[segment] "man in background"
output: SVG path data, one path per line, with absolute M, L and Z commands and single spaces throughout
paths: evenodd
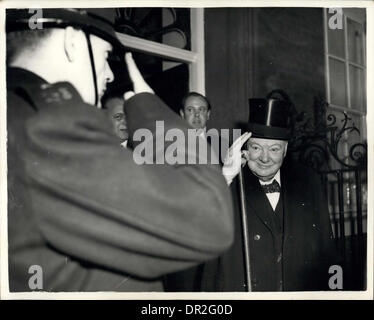
M 109 120 L 111 121 L 113 127 L 113 131 L 116 136 L 120 139 L 120 142 L 123 147 L 128 147 L 129 132 L 128 134 L 127 121 L 126 116 L 124 112 L 124 99 L 120 97 L 111 97 L 106 99 L 104 103 L 104 109 L 106 109 L 108 113 Z
M 221 156 L 221 148 L 228 149 L 228 141 L 219 136 L 218 132 L 213 131 L 214 134 L 207 133 L 207 122 L 209 121 L 211 113 L 211 105 L 207 97 L 197 92 L 189 92 L 183 97 L 181 105 L 180 114 L 181 116 L 191 128 L 190 130 L 195 129 L 197 138 L 196 140 L 197 150 L 199 150 L 199 144 L 203 144 L 203 148 L 207 148 L 207 153 L 203 153 L 207 155 L 207 164 L 216 160 L 216 164 L 222 165 Z M 172 292 L 192 292 L 201 290 L 201 279 L 204 268 L 204 263 L 195 267 L 175 273 L 170 274 L 164 277 L 164 285 L 166 290 Z M 226 144 L 222 143 L 226 140 Z
M 211 107 L 210 103 L 206 97 L 199 93 L 195 92 L 189 92 L 182 100 L 182 107 L 180 110 L 180 114 L 182 118 L 186 120 L 186 121 L 192 128 L 197 129 L 202 129 L 206 130 L 206 126 L 209 119 L 210 119 Z
M 181 117 L 184 119 L 191 128 L 196 130 L 196 135 L 199 137 L 204 138 L 208 145 L 203 147 L 208 147 L 207 154 L 207 162 L 223 165 L 223 159 L 229 146 L 229 137 L 223 137 L 217 129 L 213 128 L 208 129 L 207 124 L 210 119 L 212 107 L 208 98 L 200 93 L 194 92 L 189 92 L 183 97 L 180 112 Z M 213 156 L 211 151 L 215 154 Z

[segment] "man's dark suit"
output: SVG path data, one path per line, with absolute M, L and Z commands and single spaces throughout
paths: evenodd
M 281 192 L 278 206 L 283 203 L 283 216 L 275 217 L 280 212 L 274 212 L 257 178 L 252 174 L 247 166 L 243 167 L 244 190 L 245 190 L 249 237 L 251 277 L 252 291 L 279 291 L 322 290 L 328 288 L 329 266 L 336 263 L 336 259 L 326 199 L 319 177 L 310 169 L 286 161 L 281 168 Z M 236 178 L 233 182 L 233 193 L 236 210 L 235 238 L 233 247 L 217 260 L 206 264 L 202 284 L 202 291 L 246 291 L 243 255 L 243 242 L 240 211 L 239 192 Z M 283 250 L 282 247 L 282 235 L 280 227 L 283 219 Z
M 132 152 L 120 146 L 112 131 L 111 124 L 103 111 L 84 102 L 76 90 L 68 83 L 49 84 L 36 75 L 26 70 L 12 68 L 7 71 L 8 177 L 8 195 L 9 279 L 10 291 L 29 291 L 29 268 L 35 264 L 43 269 L 43 291 L 153 291 L 162 289 L 159 277 L 169 272 L 185 269 L 218 255 L 231 244 L 233 232 L 232 205 L 231 196 L 218 166 L 180 165 L 137 165 L 134 161 Z M 186 133 L 187 125 L 153 94 L 141 93 L 126 101 L 125 106 L 131 135 L 139 128 L 147 129 L 155 134 L 155 120 L 164 120 L 165 130 L 177 127 Z

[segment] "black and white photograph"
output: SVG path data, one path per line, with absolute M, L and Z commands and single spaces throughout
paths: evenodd
M 321 1 L 313 5 L 295 4 L 243 1 L 238 5 L 173 1 L 170 7 L 155 4 L 137 5 L 133 1 L 91 5 L 86 1 L 77 1 L 76 7 L 63 7 L 56 1 L 34 4 L 5 1 L 3 5 L 4 51 L 1 96 L 3 104 L 1 183 L 1 299 L 59 299 L 59 294 L 99 294 L 99 298 L 112 297 L 119 293 L 151 293 L 159 299 L 215 297 L 250 299 L 260 293 L 276 294 L 277 299 L 300 298 L 373 299 L 373 228 L 369 162 L 373 149 L 369 119 L 373 71 L 371 43 L 374 4 L 366 1 Z

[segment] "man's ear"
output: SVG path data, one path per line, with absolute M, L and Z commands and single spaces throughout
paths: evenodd
M 208 110 L 207 113 L 207 120 L 211 119 L 210 118 L 211 110 Z
M 66 28 L 65 27 L 64 42 L 64 50 L 67 58 L 69 62 L 73 62 L 76 58 L 79 48 L 77 41 L 79 40 L 79 31 L 70 26 Z
M 180 109 L 179 111 L 180 115 L 184 120 L 185 118 L 184 110 Z

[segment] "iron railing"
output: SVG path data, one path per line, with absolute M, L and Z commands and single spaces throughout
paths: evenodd
M 321 178 L 327 195 L 332 227 L 337 245 L 341 253 L 343 268 L 345 274 L 344 290 L 363 290 L 366 286 L 366 230 L 367 208 L 367 146 L 360 136 L 360 132 L 346 112 L 340 112 L 341 120 L 339 122 L 336 114 L 326 114 L 329 110 L 327 103 L 320 99 L 314 99 L 314 122 L 311 118 L 304 120 L 302 115 L 296 113 L 294 125 L 294 137 L 289 146 L 292 155 L 302 163 L 311 167 L 321 174 Z M 358 138 L 358 142 L 349 145 L 348 141 L 355 134 Z

